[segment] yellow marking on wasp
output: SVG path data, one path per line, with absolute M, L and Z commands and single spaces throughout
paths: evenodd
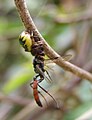
M 27 32 L 23 31 L 20 36 L 19 39 L 20 37 L 21 42 L 24 42 L 24 44 L 20 44 L 26 49 L 27 49 L 28 52 L 32 51 L 31 50 L 32 42 L 31 35 Z

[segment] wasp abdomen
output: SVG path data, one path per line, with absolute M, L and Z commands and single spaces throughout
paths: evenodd
M 34 80 L 33 85 L 33 94 L 36 102 L 41 108 L 42 106 L 42 104 L 39 98 L 39 91 L 37 90 L 38 86 L 38 81 L 36 80 Z

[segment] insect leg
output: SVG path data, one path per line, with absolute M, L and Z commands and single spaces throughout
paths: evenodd
M 45 92 L 53 99 L 56 104 L 56 106 L 58 106 L 56 101 L 54 97 L 47 91 L 41 86 L 38 84 L 39 87 Z
M 37 92 L 43 97 L 45 101 L 47 106 L 48 106 L 47 100 L 46 99 L 40 91 Z
M 40 75 L 44 77 L 42 79 L 40 76 L 40 81 L 38 82 L 41 82 L 44 78 L 50 81 L 50 80 L 46 75 L 45 77 L 44 73 L 46 70 L 44 72 L 40 69 L 38 65 L 36 65 L 36 67 L 39 72 L 39 77 Z
M 40 75 L 39 74 L 37 75 L 32 79 L 36 80 L 36 77 L 37 79 Z
M 36 65 L 36 68 L 39 74 L 37 76 L 36 75 L 34 79 L 40 76 L 39 82 L 43 81 L 44 79 L 44 78 L 50 81 L 49 78 L 44 75 L 45 70 L 44 73 L 38 65 Z
M 50 81 L 52 81 L 52 79 L 48 71 L 46 69 L 45 72 L 46 72 L 48 76 Z
M 30 84 L 30 85 L 33 89 L 33 85 L 32 87 L 33 83 L 32 81 Z

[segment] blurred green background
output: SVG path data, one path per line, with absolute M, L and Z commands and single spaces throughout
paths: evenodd
M 92 88 L 91 83 L 86 80 L 82 80 L 71 73 L 65 71 L 61 68 L 56 65 L 52 67 L 53 66 L 49 66 L 54 70 L 52 70 L 47 67 L 53 80 L 51 84 L 45 81 L 42 82 L 42 86 L 51 93 L 56 100 L 59 105 L 60 109 L 57 110 L 52 104 L 54 102 L 49 103 L 51 98 L 47 99 L 48 105 L 50 106 L 46 107 L 46 102 L 42 102 L 43 106 L 43 109 L 38 107 L 35 102 L 32 93 L 32 89 L 29 85 L 33 78 L 35 74 L 33 69 L 32 62 L 33 58 L 31 54 L 24 51 L 24 49 L 19 45 L 18 37 L 23 30 L 25 29 L 20 19 L 13 0 L 0 0 L 0 120 L 11 120 L 15 118 L 15 120 L 20 120 L 19 115 L 20 111 L 22 120 L 46 120 L 48 119 L 53 120 L 81 120 L 76 118 L 80 116 L 91 109 L 92 103 Z M 92 23 L 91 18 L 92 14 L 91 11 L 92 5 L 92 1 L 88 0 L 38 0 L 26 0 L 29 10 L 35 24 L 40 32 L 52 48 L 58 53 L 62 56 L 66 54 L 71 54 L 74 56 L 70 62 L 92 73 L 92 33 Z M 32 104 L 31 110 L 28 114 L 26 107 L 29 103 Z M 92 120 L 92 115 L 88 116 L 88 120 Z M 41 91 L 46 98 L 47 95 Z M 24 109 L 26 112 L 21 111 Z M 22 115 L 24 115 L 24 118 L 22 118 Z M 43 112 L 43 114 L 40 113 Z

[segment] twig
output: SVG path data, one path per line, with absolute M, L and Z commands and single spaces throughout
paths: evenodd
M 27 105 L 27 104 L 31 103 L 31 100 L 29 99 L 17 96 L 13 97 L 15 96 L 5 96 L 4 94 L 0 93 L 0 101 L 4 101 L 16 104 L 23 106 Z
M 24 23 L 25 28 L 29 31 L 34 31 L 36 36 L 37 36 L 43 41 L 44 45 L 45 52 L 48 57 L 52 59 L 53 58 L 59 57 L 60 58 L 56 60 L 55 63 L 62 67 L 64 69 L 71 72 L 80 77 L 83 79 L 86 79 L 92 82 L 92 74 L 91 74 L 88 72 L 70 63 L 66 61 L 65 61 L 52 49 L 46 42 L 37 29 L 31 17 L 27 8 L 25 0 L 14 0 L 19 13 L 23 23 Z

